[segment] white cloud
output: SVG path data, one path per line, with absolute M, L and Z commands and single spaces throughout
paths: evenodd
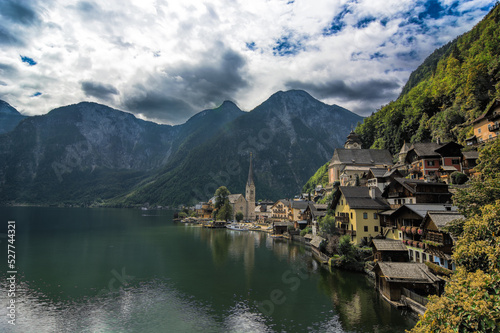
M 0 23 L 0 96 L 25 114 L 43 114 L 56 107 L 85 100 L 91 100 L 167 123 L 180 123 L 195 112 L 218 105 L 225 99 L 235 100 L 246 111 L 261 103 L 275 91 L 297 87 L 309 87 L 313 95 L 328 103 L 335 103 L 365 115 L 396 97 L 411 72 L 436 48 L 468 30 L 483 17 L 495 1 L 479 0 L 465 1 L 362 0 L 274 1 L 214 0 L 201 3 L 195 0 L 171 1 L 160 0 L 70 1 L 61 0 L 20 2 L 21 11 L 14 0 L 4 0 Z M 33 66 L 24 66 L 20 59 L 20 53 L 38 62 Z M 440 7 L 454 10 L 448 16 L 427 9 Z M 381 84 L 380 92 L 365 87 L 373 82 Z M 43 94 L 35 98 L 30 97 L 38 92 Z

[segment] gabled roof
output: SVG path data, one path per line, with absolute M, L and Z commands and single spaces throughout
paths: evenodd
M 291 206 L 290 205 L 290 200 L 286 199 L 280 199 L 276 201 L 272 206 L 272 208 L 276 206 L 280 201 L 282 203 L 287 207 Z
M 392 156 L 389 150 L 371 149 L 352 149 L 336 148 L 330 164 L 354 164 L 377 165 L 393 165 L 392 160 Z
M 387 239 L 373 239 L 372 242 L 373 245 L 377 251 L 396 251 L 407 252 L 408 250 L 404 244 L 400 241 L 399 240 Z
M 432 273 L 430 271 L 426 265 L 422 263 L 389 262 L 377 262 L 375 267 L 379 267 L 385 279 L 394 282 L 398 282 L 425 283 L 434 283 L 440 280 Z
M 239 200 L 241 196 L 244 200 L 243 194 L 230 194 L 228 197 L 230 203 L 233 204 Z
M 433 211 L 438 212 L 436 211 L 446 212 L 444 211 L 457 212 L 459 208 L 455 206 L 451 206 L 448 204 L 434 204 L 428 203 L 426 204 L 405 204 L 398 208 L 393 214 L 397 214 L 401 212 L 406 209 L 410 210 L 418 215 L 423 219 L 429 211 Z
M 374 177 L 379 178 L 383 178 L 387 172 L 387 169 L 385 168 L 370 168 L 369 170 Z
M 301 209 L 301 210 L 305 209 L 310 205 L 312 205 L 312 202 L 308 201 L 297 201 L 293 200 L 295 201 L 291 201 L 291 208 L 294 209 Z
M 395 177 L 391 183 L 385 188 L 383 193 L 384 195 L 388 192 L 389 188 L 393 187 L 394 185 L 399 184 L 406 188 L 409 192 L 414 194 L 417 193 L 417 185 L 421 186 L 444 187 L 448 188 L 448 184 L 444 183 L 430 182 L 424 180 L 412 179 L 408 179 L 399 177 Z M 427 194 L 431 194 L 433 193 L 429 193 Z M 444 193 L 440 193 L 438 194 L 442 194 Z
M 479 117 L 475 119 L 473 123 L 475 123 L 482 120 L 482 119 L 490 117 L 492 113 L 496 108 L 500 107 L 500 99 L 496 99 L 490 106 L 486 111 L 486 112 Z
M 388 204 L 385 200 L 381 195 L 381 191 L 377 188 L 372 188 L 357 186 L 341 186 L 336 194 L 334 199 L 332 203 L 332 207 L 335 207 L 337 205 L 340 198 L 340 194 L 344 195 L 347 203 L 351 209 L 366 209 L 385 210 L 390 208 Z M 370 198 L 370 190 L 375 191 L 375 199 Z
M 456 211 L 428 211 L 427 213 L 426 220 L 429 219 L 433 221 L 436 226 L 440 230 L 444 227 L 450 222 L 459 219 L 465 219 L 465 217 L 461 214 Z
M 427 143 L 413 143 L 410 147 L 408 154 L 412 151 L 421 158 L 426 157 L 440 157 L 440 154 L 436 152 L 436 148 L 437 149 L 443 146 L 443 145 L 435 143 L 436 142 L 431 142 Z

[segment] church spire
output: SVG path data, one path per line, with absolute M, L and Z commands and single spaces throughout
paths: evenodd
M 247 185 L 254 185 L 253 176 L 252 159 L 252 152 L 250 152 L 250 159 L 249 174 L 248 176 Z

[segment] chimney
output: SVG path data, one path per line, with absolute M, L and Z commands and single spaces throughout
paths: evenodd
M 369 194 L 371 199 L 375 199 L 376 195 L 376 187 L 370 187 L 369 190 Z
M 438 136 L 436 140 L 437 144 L 441 144 L 440 138 Z

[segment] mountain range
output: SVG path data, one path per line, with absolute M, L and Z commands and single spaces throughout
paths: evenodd
M 94 103 L 84 102 L 55 109 L 44 115 L 19 119 L 16 127 L 0 135 L 0 203 L 61 204 L 109 204 L 117 206 L 141 205 L 145 203 L 161 205 L 187 204 L 209 199 L 220 185 L 226 185 L 232 193 L 242 193 L 248 173 L 249 155 L 253 153 L 254 176 L 258 198 L 276 199 L 295 195 L 308 178 L 333 152 L 334 148 L 342 145 L 351 128 L 363 118 L 339 106 L 324 104 L 303 91 L 294 90 L 275 94 L 250 112 L 241 111 L 234 103 L 227 101 L 217 108 L 200 112 L 181 125 L 162 125 L 138 119 L 131 114 Z M 9 113 L 21 115 L 14 109 L 7 107 Z

